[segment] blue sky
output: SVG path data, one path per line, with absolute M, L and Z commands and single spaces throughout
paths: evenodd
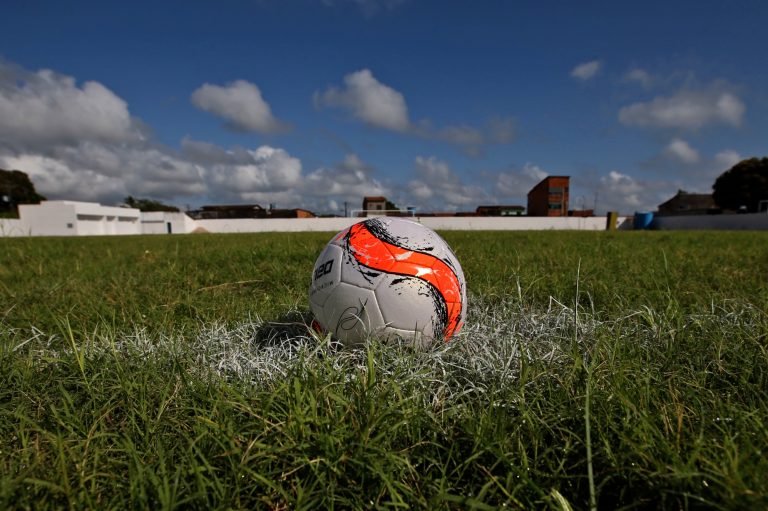
M 25 170 L 46 197 L 118 203 L 127 195 L 153 198 L 185 208 L 214 203 L 256 203 L 334 213 L 360 206 L 363 195 L 385 195 L 400 206 L 412 205 L 423 211 L 473 210 L 480 204 L 525 204 L 527 191 L 545 175 L 571 175 L 571 206 L 630 212 L 652 210 L 679 190 L 707 192 L 718 175 L 745 157 L 765 156 L 768 137 L 768 37 L 763 36 L 768 4 L 762 1 L 708 2 L 552 2 L 392 0 L 262 0 L 207 2 L 107 2 L 5 1 L 0 22 L 0 168 Z

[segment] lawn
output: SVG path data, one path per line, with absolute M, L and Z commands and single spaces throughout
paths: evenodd
M 185 508 L 226 509 L 414 508 L 441 509 L 553 508 L 758 509 L 768 505 L 768 234 L 748 232 L 444 232 L 464 268 L 471 300 L 466 326 L 453 341 L 423 352 L 373 339 L 364 349 L 345 349 L 308 331 L 307 290 L 314 260 L 332 233 L 0 239 L 0 507 L 11 509 Z

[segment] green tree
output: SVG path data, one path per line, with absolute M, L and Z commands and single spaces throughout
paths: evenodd
M 719 207 L 726 209 L 738 210 L 744 206 L 748 212 L 758 212 L 760 201 L 768 201 L 768 157 L 755 158 L 746 159 L 738 163 L 718 177 L 713 186 L 713 198 Z
M 176 207 L 164 204 L 163 203 L 152 199 L 136 198 L 129 196 L 124 199 L 125 204 L 129 207 L 138 209 L 144 212 L 155 212 L 160 211 L 173 212 L 177 212 L 180 210 Z
M 17 206 L 20 204 L 37 204 L 46 198 L 37 193 L 33 184 L 26 173 L 18 170 L 6 170 L 0 169 L 0 212 L 14 217 L 17 213 Z

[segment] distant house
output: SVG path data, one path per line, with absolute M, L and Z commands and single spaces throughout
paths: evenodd
M 689 193 L 683 190 L 678 190 L 677 194 L 665 202 L 659 205 L 657 213 L 658 216 L 691 215 L 713 214 L 722 212 L 717 206 L 711 194 L 707 194 Z
M 256 204 L 237 204 L 235 205 L 204 205 L 194 214 L 195 218 L 204 219 L 227 219 L 250 218 L 263 218 L 266 214 L 264 208 Z
M 585 218 L 594 216 L 594 209 L 580 209 L 578 210 L 569 210 L 568 212 L 568 216 L 571 217 L 583 217 Z
M 387 201 L 386 197 L 380 196 L 366 196 L 363 200 L 362 208 L 364 213 L 369 212 L 383 211 L 387 209 Z
M 210 205 L 202 206 L 200 210 L 196 211 L 193 216 L 198 219 L 224 219 L 275 218 L 312 218 L 316 216 L 314 213 L 308 210 L 299 208 L 291 209 L 280 209 L 272 207 L 266 209 L 257 204 L 237 204 L 235 205 Z
M 299 208 L 289 209 L 282 209 L 274 208 L 267 210 L 267 218 L 313 218 L 317 216 L 311 211 L 304 209 Z
M 537 216 L 554 217 L 567 216 L 569 203 L 569 176 L 548 176 L 541 181 L 530 190 L 527 197 L 528 201 L 527 211 L 529 216 Z
M 476 208 L 476 216 L 521 216 L 525 214 L 525 207 L 520 205 L 481 205 Z

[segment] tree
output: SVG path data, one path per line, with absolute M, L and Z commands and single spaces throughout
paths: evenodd
M 172 206 L 161 203 L 161 202 L 149 199 L 135 198 L 131 196 L 127 196 L 124 201 L 126 206 L 145 212 L 155 212 L 159 211 L 172 212 L 177 212 L 180 210 L 176 207 Z
M 738 163 L 718 177 L 713 186 L 713 198 L 719 207 L 725 209 L 738 210 L 745 206 L 747 212 L 759 212 L 759 201 L 768 201 L 768 157 L 758 158 L 754 157 Z
M 37 193 L 33 184 L 26 173 L 18 170 L 6 170 L 0 169 L 0 211 L 16 213 L 18 204 L 37 204 L 46 198 Z

